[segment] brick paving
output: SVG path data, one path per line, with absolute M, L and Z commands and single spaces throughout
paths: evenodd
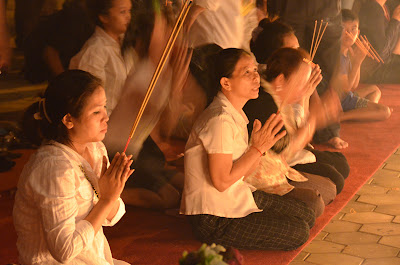
M 290 264 L 293 265 L 309 265 L 313 264 L 324 265 L 400 265 L 400 259 L 400 149 L 398 149 L 357 193 L 352 199 L 331 221 L 323 230 Z

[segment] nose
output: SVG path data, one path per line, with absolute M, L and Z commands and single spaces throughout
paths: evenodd
M 258 71 L 254 72 L 254 80 L 258 83 L 260 83 L 260 76 L 258 72 L 256 72 Z

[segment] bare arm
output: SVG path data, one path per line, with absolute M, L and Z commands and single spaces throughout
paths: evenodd
M 209 170 L 213 184 L 218 191 L 223 192 L 245 175 L 246 176 L 252 172 L 258 164 L 260 159 L 261 155 L 271 148 L 274 144 L 286 134 L 285 131 L 278 133 L 283 126 L 283 122 L 281 119 L 280 115 L 273 114 L 266 122 L 262 128 L 261 126 L 261 122 L 255 119 L 254 127 L 251 138 L 252 140 L 250 147 L 239 159 L 234 162 L 232 160 L 232 154 L 208 154 Z

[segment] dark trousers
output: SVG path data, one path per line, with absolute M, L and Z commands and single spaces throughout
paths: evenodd
M 345 180 L 348 177 L 350 170 L 347 160 L 343 154 L 339 152 L 320 151 L 311 148 L 306 150 L 310 150 L 316 157 L 316 163 L 301 164 L 295 165 L 293 168 L 299 171 L 313 174 L 329 178 L 335 183 L 338 195 L 341 192 L 344 186 Z
M 260 249 L 289 250 L 296 249 L 307 241 L 309 236 L 309 229 L 314 225 L 315 219 L 315 212 L 303 203 L 294 199 L 266 193 L 262 191 L 255 191 L 253 194 L 256 204 L 263 212 L 252 213 L 242 218 L 227 218 L 204 214 L 188 216 L 190 222 L 192 226 L 194 234 L 197 239 L 208 244 L 214 243 L 222 245 L 226 247 L 230 246 L 243 249 Z

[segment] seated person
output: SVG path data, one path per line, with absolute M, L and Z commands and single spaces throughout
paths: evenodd
M 264 64 L 264 67 L 259 67 L 261 72 L 264 73 L 265 64 L 273 52 L 282 47 L 298 48 L 298 41 L 292 29 L 284 23 L 278 21 L 270 22 L 267 19 L 260 22 L 259 27 L 254 30 L 252 42 L 250 46 L 257 60 L 260 64 Z M 310 148 L 307 148 L 308 151 L 314 154 L 316 161 L 305 163 L 295 163 L 291 165 L 297 170 L 308 173 L 326 177 L 332 180 L 336 185 L 337 193 L 341 192 L 344 185 L 344 181 L 347 177 L 349 173 L 349 167 L 346 159 L 343 154 L 337 152 L 321 151 Z M 258 119 L 263 123 L 270 114 L 276 113 L 277 109 L 271 96 L 261 87 L 259 93 L 259 97 L 255 100 L 251 100 L 245 105 L 244 110 L 250 121 L 248 128 L 250 134 L 252 130 L 252 121 Z M 299 106 L 305 111 L 302 111 L 307 118 L 310 101 L 317 103 L 320 100 L 318 95 L 315 91 L 315 88 L 318 84 L 320 80 L 320 71 L 318 67 L 314 67 L 313 72 L 313 77 L 308 80 L 305 90 L 309 92 L 301 99 L 297 99 Z
M 284 195 L 304 201 L 307 205 L 315 211 L 317 217 L 322 214 L 326 205 L 333 201 L 336 196 L 336 186 L 330 179 L 322 176 L 302 173 L 305 177 L 300 178 L 288 167 L 298 164 L 306 164 L 316 162 L 316 156 L 303 148 L 310 140 L 317 125 L 323 122 L 325 111 L 320 107 L 316 107 L 313 100 L 310 115 L 298 115 L 294 111 L 293 104 L 305 94 L 310 93 L 305 88 L 309 80 L 319 75 L 319 71 L 312 71 L 311 65 L 306 62 L 309 56 L 303 49 L 281 48 L 272 54 L 267 61 L 267 67 L 264 73 L 270 84 L 263 84 L 263 89 L 267 92 L 258 103 L 256 98 L 248 102 L 244 109 L 249 115 L 250 120 L 268 113 L 268 115 L 278 112 L 278 106 L 284 122 L 287 133 L 284 139 L 279 141 L 272 149 L 276 153 L 269 153 L 262 157 L 260 164 L 254 177 L 264 179 L 264 185 L 259 185 L 253 182 L 256 188 L 263 186 L 263 190 L 277 194 Z M 321 197 L 321 204 L 316 204 L 313 197 Z M 265 185 L 269 182 L 273 190 L 265 189 Z M 289 170 L 282 170 L 280 164 L 286 165 Z M 263 104 L 263 109 L 255 108 L 256 104 Z M 277 170 L 281 170 L 280 174 L 276 174 Z M 253 175 L 247 179 L 253 180 Z M 309 196 L 314 194 L 310 201 Z M 270 164 L 276 164 L 275 168 Z M 279 160 L 283 160 L 282 164 Z
M 384 105 L 378 103 L 381 93 L 379 89 L 376 85 L 369 85 L 358 88 L 360 77 L 360 67 L 365 58 L 367 53 L 354 44 L 359 35 L 358 22 L 358 18 L 351 10 L 343 9 L 342 12 L 344 30 L 342 36 L 341 57 L 340 64 L 339 79 L 342 83 L 337 92 L 341 101 L 343 112 L 340 118 L 341 121 L 352 120 L 361 121 L 359 120 L 375 121 L 384 120 L 389 118 L 391 114 L 390 108 Z
M 101 80 L 84 71 L 70 70 L 64 72 L 51 81 L 42 99 L 30 106 L 24 116 L 24 128 L 27 137 L 34 140 L 43 140 L 42 144 L 35 154 L 31 156 L 20 177 L 14 205 L 13 218 L 18 238 L 17 243 L 20 263 L 25 264 L 129 264 L 112 258 L 110 248 L 103 232 L 102 226 L 111 226 L 118 222 L 125 213 L 124 202 L 119 198 L 126 181 L 133 171 L 129 168 L 132 163 L 131 156 L 117 154 L 111 163 L 108 162 L 107 152 L 102 141 L 107 131 L 108 116 L 105 109 L 106 97 Z
M 254 190 L 251 186 L 243 181 L 257 166 L 263 153 L 267 151 L 277 141 L 284 136 L 286 132 L 279 132 L 283 125 L 280 115 L 271 115 L 263 127 L 256 119 L 249 145 L 247 129 L 248 120 L 242 109 L 247 101 L 258 97 L 260 79 L 255 62 L 249 54 L 239 49 L 231 48 L 223 50 L 216 55 L 213 66 L 214 79 L 210 85 L 214 87 L 216 96 L 213 101 L 195 122 L 187 143 L 185 153 L 185 179 L 181 207 L 181 213 L 186 215 L 191 223 L 194 234 L 201 242 L 219 244 L 229 247 L 252 249 L 270 249 L 289 250 L 296 249 L 307 241 L 310 229 L 315 221 L 315 213 L 302 202 L 289 198 Z
M 131 142 L 126 149 L 132 154 L 135 161 L 135 171 L 132 178 L 128 181 L 122 197 L 127 204 L 148 208 L 164 209 L 178 207 L 180 200 L 180 194 L 183 188 L 183 173 L 178 171 L 176 167 L 171 167 L 168 162 L 179 158 L 184 149 L 184 142 L 172 141 L 169 136 L 175 125 L 181 105 L 183 91 L 182 87 L 188 77 L 188 67 L 190 60 L 190 53 L 184 43 L 178 40 L 175 45 L 170 58 L 160 76 L 136 129 Z M 127 77 L 121 97 L 110 116 L 109 131 L 104 141 L 111 155 L 124 149 L 132 126 L 138 114 L 157 64 L 167 40 L 168 26 L 165 22 L 164 17 L 158 17 L 153 13 L 151 36 L 141 36 L 137 41 L 146 52 L 139 53 L 141 57 L 137 65 L 137 70 Z M 145 48 L 142 43 L 150 43 Z
M 24 72 L 25 78 L 32 83 L 38 83 L 46 80 L 50 80 L 67 69 L 71 58 L 78 53 L 84 44 L 94 32 L 94 26 L 87 11 L 86 5 L 86 1 L 78 0 L 73 0 L 64 2 L 63 9 L 50 16 L 43 18 L 38 25 L 25 41 L 24 50 L 25 65 Z
M 131 20 L 131 9 L 132 5 L 131 0 L 90 0 L 90 4 L 88 8 L 93 12 L 93 18 L 96 24 L 95 32 L 86 42 L 80 51 L 71 59 L 69 69 L 79 69 L 87 71 L 98 77 L 104 82 L 107 96 L 107 111 L 109 116 L 119 100 L 123 86 L 128 75 L 132 69 L 134 64 L 134 52 L 133 47 L 128 47 L 123 51 L 121 48 L 124 35 Z
M 361 67 L 361 82 L 376 84 L 383 83 L 400 83 L 400 75 L 398 74 L 400 71 L 400 5 L 397 5 L 392 14 L 390 14 L 385 1 L 371 0 L 367 0 L 362 5 L 358 14 L 360 23 L 361 34 L 366 36 L 368 40 L 378 53 L 385 63 L 379 63 L 369 58 L 366 58 Z

